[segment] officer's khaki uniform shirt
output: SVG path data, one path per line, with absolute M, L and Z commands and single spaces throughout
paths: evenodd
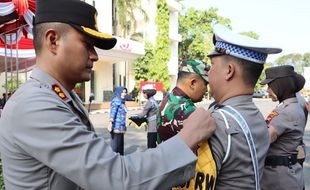
M 143 118 L 143 117 L 147 116 L 147 122 L 148 120 L 147 127 L 147 131 L 150 133 L 156 133 L 157 131 L 157 117 L 159 110 L 159 106 L 157 102 L 156 101 L 153 96 L 149 98 L 149 99 L 146 103 L 144 107 L 142 112 L 139 114 L 138 115 L 139 118 Z
M 216 162 L 218 173 L 218 178 L 216 184 L 216 189 L 223 190 L 248 190 L 255 189 L 255 183 L 254 172 L 250 152 L 246 138 L 242 130 L 236 121 L 229 116 L 225 114 L 230 128 L 227 130 L 222 116 L 216 110 L 211 114 L 215 119 L 217 127 L 215 133 L 210 139 L 210 145 L 212 149 L 214 158 Z M 261 178 L 262 174 L 265 158 L 270 142 L 266 123 L 263 116 L 253 102 L 251 95 L 245 95 L 230 98 L 221 104 L 224 105 L 229 105 L 238 111 L 243 117 L 247 123 L 252 135 L 255 144 L 260 175 Z M 229 156 L 227 160 L 224 164 L 222 162 L 227 151 L 228 134 L 231 134 L 231 148 Z
M 67 190 L 80 189 L 95 190 L 104 189 L 111 190 L 134 189 L 165 189 L 185 182 L 194 176 L 196 157 L 178 135 L 164 143 L 155 149 L 150 149 L 143 153 L 137 152 L 124 157 L 113 152 L 109 145 L 105 143 L 103 138 L 96 136 L 86 112 L 77 96 L 72 92 L 67 92 L 56 80 L 40 69 L 34 69 L 30 79 L 18 90 L 14 94 L 7 103 L 0 120 L 0 147 L 6 190 L 29 190 L 33 189 L 48 190 Z M 174 159 L 178 157 L 183 159 Z
M 271 144 L 267 156 L 288 156 L 292 154 L 297 154 L 297 147 L 302 139 L 304 132 L 306 120 L 305 119 L 305 115 L 303 110 L 295 97 L 285 100 L 275 108 L 269 116 L 270 123 L 275 129 L 278 137 L 276 141 Z M 291 166 L 291 169 L 287 166 L 278 166 L 274 167 L 270 166 L 265 166 L 263 178 L 262 183 L 262 189 L 267 190 L 271 189 L 274 190 L 302 190 L 304 185 L 303 172 L 301 165 L 297 162 L 296 164 Z

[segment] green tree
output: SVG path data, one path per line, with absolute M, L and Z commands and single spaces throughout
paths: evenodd
M 155 20 L 156 26 L 157 24 L 157 29 L 156 44 L 154 52 L 154 58 L 152 62 L 150 62 L 148 76 L 149 80 L 156 82 L 162 82 L 164 86 L 165 90 L 166 89 L 170 87 L 170 77 L 168 71 L 168 65 L 170 58 L 170 49 L 169 26 L 169 13 L 168 6 L 166 2 L 166 0 L 158 0 L 157 3 L 157 14 Z
M 135 12 L 139 12 L 144 16 L 144 20 L 148 22 L 148 17 L 146 13 L 142 7 L 141 6 L 141 0 L 129 0 L 131 1 L 125 0 L 115 0 L 113 1 L 114 9 L 117 14 L 115 15 L 116 19 L 115 25 L 114 26 L 114 30 L 116 34 L 121 36 L 125 38 L 133 38 L 133 39 L 141 41 L 143 38 L 143 34 L 139 33 L 136 33 L 136 21 Z M 142 34 L 142 39 L 141 37 Z
M 22 83 L 19 79 L 17 82 L 17 79 L 11 79 L 7 81 L 7 88 L 8 92 L 13 92 L 17 90 L 17 89 Z M 1 86 L 6 89 L 5 85 L 5 84 Z
M 310 51 L 309 53 L 305 53 L 303 56 L 302 60 L 303 64 L 303 67 L 309 67 L 310 65 Z
M 249 32 L 240 32 L 241 35 L 244 35 L 257 40 L 259 39 L 259 35 L 252 31 L 247 31 Z
M 262 80 L 263 81 L 266 77 L 265 72 L 265 70 L 273 65 L 271 64 L 273 63 L 269 62 L 264 64 L 264 68 L 255 86 L 255 91 L 258 90 L 265 89 L 266 87 L 267 86 L 263 85 L 260 84 Z
M 137 84 L 138 84 L 143 81 L 147 81 L 149 80 L 148 75 L 148 73 L 150 69 L 149 67 L 150 63 L 152 63 L 154 59 L 154 49 L 153 45 L 149 42 L 146 42 L 145 45 L 145 54 L 132 63 L 134 64 L 134 70 L 135 80 Z
M 197 10 L 193 8 L 189 8 L 188 10 L 183 9 L 183 10 L 179 18 L 179 33 L 182 37 L 182 41 L 179 44 L 179 60 L 198 59 L 206 61 L 208 60 L 207 55 L 212 51 L 213 47 L 212 39 L 213 35 L 213 31 L 212 26 L 217 23 L 219 23 L 228 26 L 230 29 L 230 20 L 226 18 L 219 16 L 216 8 L 211 8 L 207 10 Z
M 301 73 L 303 73 L 303 56 L 300 54 L 296 54 L 292 53 L 294 54 L 290 54 L 282 56 L 277 59 L 276 58 L 275 64 L 278 65 L 290 65 L 294 66 L 296 72 Z

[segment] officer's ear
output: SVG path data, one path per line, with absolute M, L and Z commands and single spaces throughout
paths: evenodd
M 53 29 L 50 29 L 46 31 L 44 37 L 44 42 L 47 48 L 51 53 L 55 55 L 57 52 L 57 48 L 58 50 L 60 36 L 58 32 L 57 31 Z
M 226 64 L 225 67 L 225 80 L 228 81 L 232 79 L 235 73 L 236 67 L 233 63 L 230 62 Z
M 191 89 L 193 89 L 197 88 L 197 84 L 199 83 L 197 83 L 199 79 L 198 78 L 197 76 L 199 75 L 192 75 L 189 80 L 189 85 Z

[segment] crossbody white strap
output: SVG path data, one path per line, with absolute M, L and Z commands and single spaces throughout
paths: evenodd
M 219 113 L 221 114 L 224 119 L 225 124 L 227 129 L 229 128 L 227 120 L 223 112 L 229 115 L 238 123 L 242 130 L 246 138 L 250 151 L 251 158 L 254 171 L 255 179 L 256 190 L 260 190 L 259 176 L 258 165 L 257 155 L 253 138 L 250 131 L 248 126 L 246 122 L 240 113 L 236 110 L 230 106 L 225 105 L 225 106 L 222 107 L 218 109 Z M 230 138 L 231 138 L 229 133 L 228 138 L 228 146 L 223 162 L 226 161 L 230 151 Z

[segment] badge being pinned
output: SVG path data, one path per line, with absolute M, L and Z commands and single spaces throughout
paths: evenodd
M 272 111 L 267 117 L 266 119 L 266 123 L 269 124 L 274 117 L 279 115 L 276 111 Z
M 67 98 L 67 96 L 66 95 L 60 87 L 59 85 L 55 84 L 53 84 L 52 87 L 53 91 L 63 100 L 66 100 Z

